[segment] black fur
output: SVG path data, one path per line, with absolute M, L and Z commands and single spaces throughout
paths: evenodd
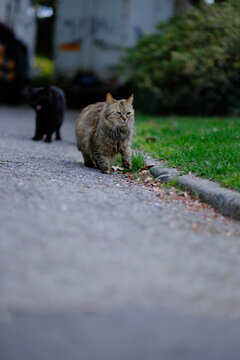
M 29 88 L 27 95 L 31 106 L 36 112 L 36 129 L 34 137 L 32 139 L 36 141 L 42 139 L 45 135 L 45 142 L 51 142 L 53 133 L 56 132 L 56 140 L 61 140 L 60 128 L 63 122 L 66 105 L 66 101 L 65 96 L 63 90 L 54 86 L 43 88 Z

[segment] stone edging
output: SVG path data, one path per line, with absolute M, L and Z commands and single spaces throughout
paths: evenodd
M 240 194 L 238 192 L 220 187 L 219 184 L 209 180 L 205 180 L 201 178 L 190 175 L 181 175 L 177 169 L 164 167 L 160 162 L 156 161 L 149 157 L 148 156 L 145 160 L 146 165 L 149 169 L 153 177 L 157 179 L 162 183 L 171 181 L 176 178 L 179 185 L 193 193 L 195 193 L 205 202 L 209 204 L 222 214 L 226 216 L 230 216 L 236 219 L 240 220 Z

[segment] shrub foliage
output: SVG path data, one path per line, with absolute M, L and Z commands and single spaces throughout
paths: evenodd
M 173 17 L 167 22 L 158 24 L 156 33 L 142 37 L 133 48 L 128 49 L 124 62 L 124 68 L 130 82 L 139 94 L 139 105 L 142 110 L 149 111 L 188 114 L 200 114 L 204 115 L 215 114 L 223 114 L 233 112 L 240 112 L 240 0 L 232 0 L 224 3 L 212 5 L 203 5 L 199 8 L 195 8 L 181 15 Z

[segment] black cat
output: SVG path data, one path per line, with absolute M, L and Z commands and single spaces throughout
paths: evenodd
M 42 139 L 46 134 L 45 142 L 52 142 L 52 134 L 56 131 L 56 140 L 61 140 L 60 129 L 63 122 L 66 105 L 66 101 L 65 96 L 63 90 L 54 86 L 49 87 L 41 88 L 28 88 L 27 94 L 29 101 L 30 105 L 36 110 L 36 129 L 34 137 L 32 139 L 36 141 Z

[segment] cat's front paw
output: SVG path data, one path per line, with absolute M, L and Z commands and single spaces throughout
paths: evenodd
M 123 162 L 123 167 L 127 169 L 127 170 L 131 170 L 132 168 L 132 164 L 127 162 Z
M 100 169 L 101 173 L 106 174 L 111 174 L 111 170 L 109 169 L 101 169 L 101 171 Z

